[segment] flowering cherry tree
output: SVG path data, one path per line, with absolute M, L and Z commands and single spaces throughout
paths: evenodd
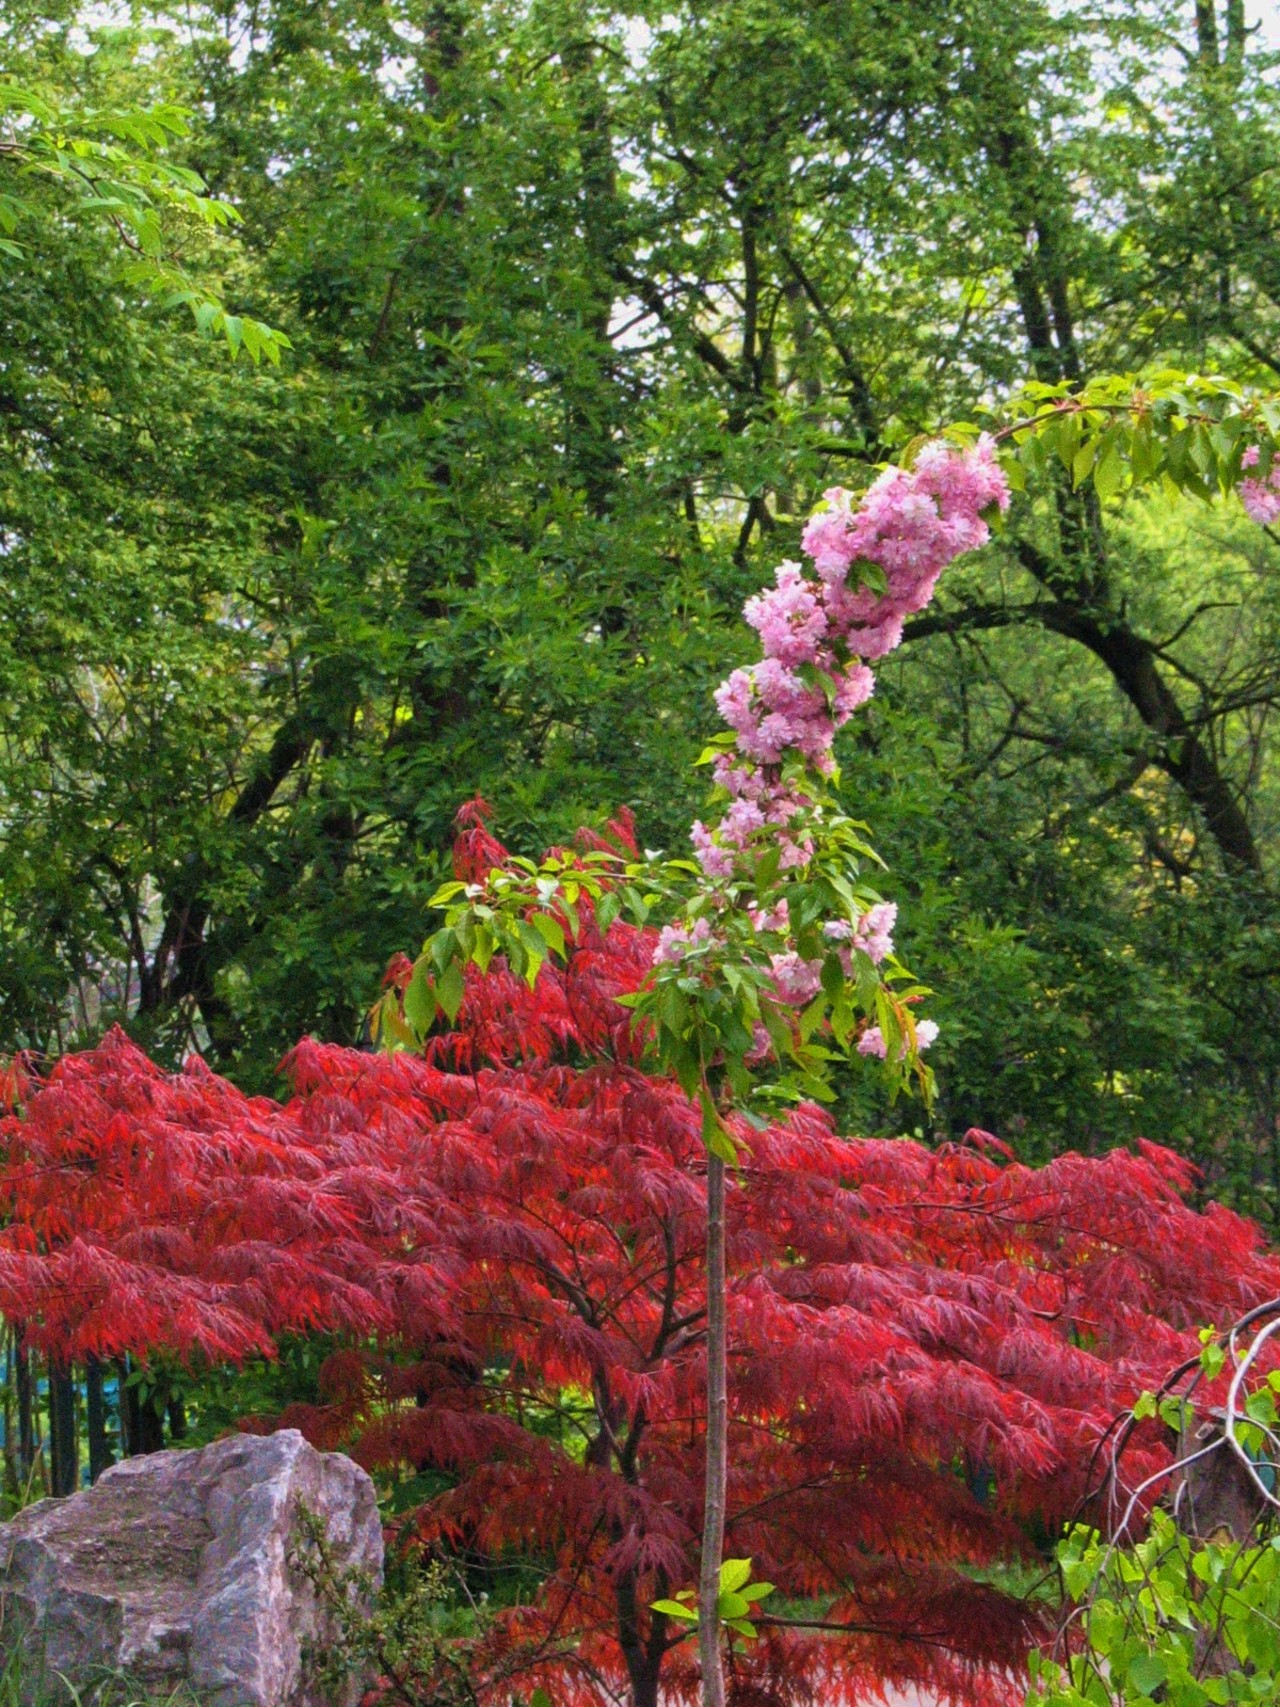
M 668 911 L 649 982 L 630 999 L 657 1062 L 701 1105 L 707 1150 L 708 1398 L 706 1493 L 698 1620 L 705 1707 L 723 1707 L 720 1643 L 727 1399 L 724 1299 L 724 1169 L 740 1156 L 725 1112 L 829 1093 L 832 1065 L 851 1051 L 881 1059 L 894 1086 L 913 1074 L 927 1097 L 933 1080 L 919 1058 L 937 1031 L 912 1011 L 923 994 L 892 954 L 895 912 L 861 875 L 875 853 L 839 804 L 834 735 L 875 688 L 870 664 L 898 646 L 906 617 L 925 608 L 947 564 L 982 545 L 1030 475 L 1045 475 L 1060 504 L 1085 484 L 1104 503 L 1126 486 L 1155 482 L 1208 499 L 1236 486 L 1252 518 L 1267 525 L 1280 508 L 1280 476 L 1272 460 L 1280 412 L 1224 381 L 1164 372 L 1142 382 L 1116 375 L 1081 391 L 1030 386 L 1005 425 L 989 435 L 967 428 L 909 447 L 901 465 L 885 469 L 860 498 L 834 487 L 802 535 L 810 567 L 788 560 L 777 569 L 774 586 L 749 600 L 744 615 L 761 640 L 762 658 L 730 675 L 715 697 L 728 728 L 702 756 L 712 766 L 714 819 L 692 827 L 696 863 L 654 860 L 613 874 L 605 852 L 594 875 L 526 862 L 439 891 L 447 918 L 412 969 L 402 996 L 391 992 L 376 1014 L 388 1045 L 415 1044 L 440 1011 L 452 1021 L 461 1007 L 464 965 L 486 966 L 498 951 L 534 982 L 547 955 L 562 955 L 580 894 L 600 904 L 605 924 L 626 900 L 644 918 L 655 903 Z

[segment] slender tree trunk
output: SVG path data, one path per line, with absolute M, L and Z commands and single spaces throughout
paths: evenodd
M 74 1381 L 70 1370 L 57 1365 L 51 1360 L 48 1368 L 50 1436 L 50 1491 L 56 1497 L 64 1497 L 76 1491 L 78 1480 L 78 1433 L 76 1425 Z
M 16 1505 L 20 1482 L 15 1441 L 15 1412 L 16 1334 L 10 1334 L 7 1345 L 3 1403 L 5 1490 Z
M 128 1360 L 125 1355 L 115 1359 L 118 1402 L 120 1442 L 121 1455 L 125 1458 L 133 1456 L 135 1450 L 131 1427 L 131 1410 L 127 1386 L 128 1368 Z
M 170 1441 L 175 1443 L 185 1439 L 187 1431 L 187 1422 L 184 1402 L 179 1394 L 171 1393 L 168 1398 L 166 1408 L 168 1420 Z
M 719 1157 L 707 1154 L 707 1382 L 706 1483 L 699 1596 L 699 1644 L 703 1707 L 724 1707 L 725 1691 L 721 1654 L 718 1600 L 724 1537 L 727 1475 L 727 1382 L 725 1270 L 725 1163 Z
M 86 1413 L 90 1476 L 92 1483 L 115 1461 L 108 1434 L 101 1362 L 95 1358 L 88 1361 L 86 1375 Z
M 153 1394 L 144 1401 L 140 1398 L 137 1387 L 128 1387 L 125 1391 L 125 1407 L 128 1419 L 129 1456 L 138 1456 L 160 1451 L 164 1449 L 163 1418 L 156 1398 Z
M 21 1342 L 19 1331 L 15 1327 L 15 1379 L 18 1413 L 19 1449 L 19 1474 L 24 1494 L 31 1479 L 35 1460 L 35 1432 L 33 1399 L 29 1355 Z
M 122 1442 L 125 1455 L 130 1457 L 143 1455 L 162 1450 L 164 1446 L 163 1419 L 157 1394 L 153 1393 L 143 1402 L 138 1387 L 129 1383 L 130 1364 L 127 1358 L 120 1360 L 120 1407 Z

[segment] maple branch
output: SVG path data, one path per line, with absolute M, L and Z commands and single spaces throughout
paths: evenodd
M 665 1267 L 665 1284 L 662 1297 L 662 1316 L 652 1348 L 649 1354 L 649 1360 L 652 1364 L 660 1358 L 672 1334 L 678 1279 L 678 1265 L 675 1234 L 670 1215 L 662 1222 L 662 1237 L 666 1256 Z
M 934 1647 L 947 1651 L 954 1651 L 955 1639 L 944 1634 L 927 1634 L 902 1628 L 896 1625 L 837 1621 L 800 1617 L 792 1618 L 761 1613 L 755 1619 L 758 1624 L 784 1628 L 802 1628 L 848 1634 L 876 1635 L 899 1641 Z

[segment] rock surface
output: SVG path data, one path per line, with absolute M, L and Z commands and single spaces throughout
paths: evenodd
M 382 1539 L 372 1484 L 365 1472 L 340 1453 L 319 1453 L 294 1429 L 265 1436 L 240 1435 L 199 1450 L 172 1450 L 128 1460 L 105 1472 L 93 1488 L 64 1499 L 40 1501 L 0 1528 L 0 1650 L 21 1639 L 49 1683 L 57 1672 L 81 1689 L 108 1669 L 161 1694 L 179 1688 L 209 1707 L 320 1707 L 323 1700 L 308 1677 L 307 1654 L 332 1636 L 331 1615 L 294 1561 L 305 1508 L 324 1525 L 334 1566 L 381 1580 Z M 362 1679 L 351 1679 L 349 1701 L 357 1699 Z

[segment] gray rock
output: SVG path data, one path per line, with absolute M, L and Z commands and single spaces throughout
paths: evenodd
M 27 1672 L 62 1676 L 81 1689 L 109 1670 L 160 1694 L 182 1689 L 208 1707 L 318 1707 L 332 1700 L 312 1683 L 307 1657 L 333 1638 L 332 1614 L 295 1562 L 306 1508 L 323 1526 L 335 1568 L 381 1581 L 383 1549 L 373 1487 L 366 1473 L 342 1454 L 316 1452 L 296 1430 L 264 1436 L 237 1435 L 203 1449 L 166 1451 L 125 1461 L 104 1473 L 93 1488 L 64 1499 L 40 1501 L 0 1528 L 0 1651 L 19 1640 L 28 1648 Z M 357 1700 L 364 1679 L 351 1678 L 345 1701 Z

